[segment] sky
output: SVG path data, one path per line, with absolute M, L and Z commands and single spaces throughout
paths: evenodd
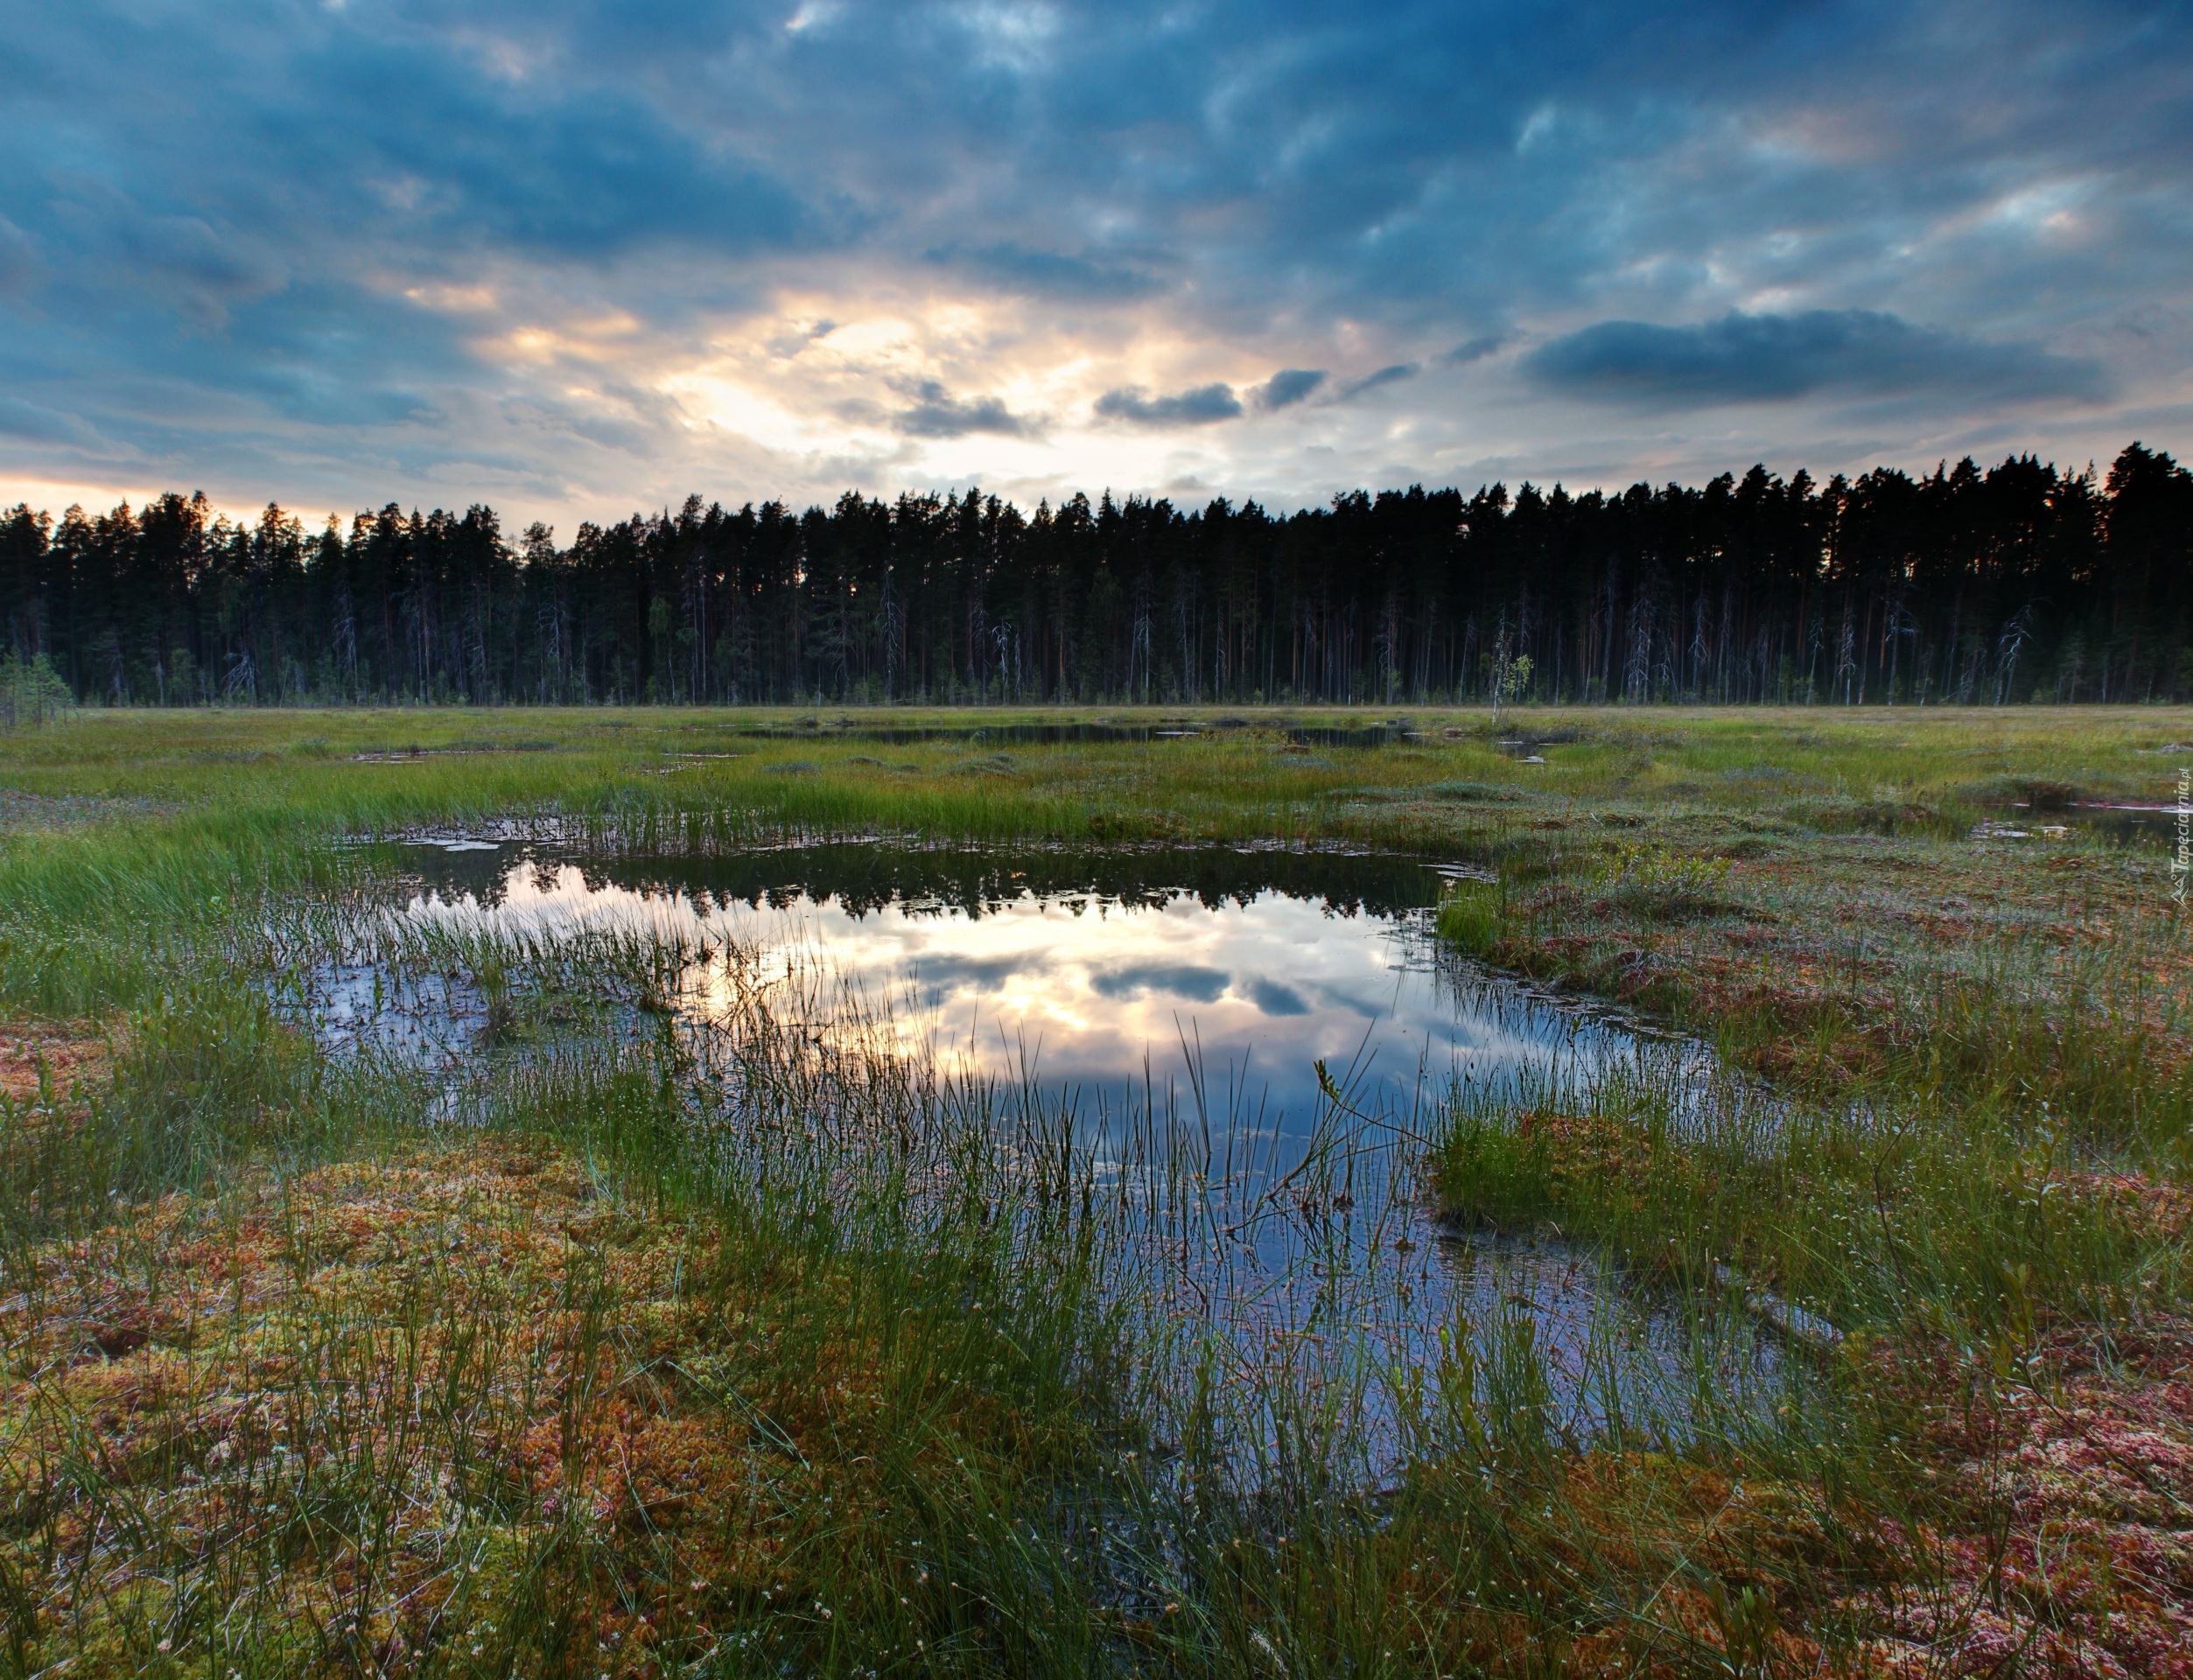
M 1699 480 L 1753 464 L 1827 473 L 2023 452 L 2103 466 L 2127 441 L 2193 449 L 2193 5 L 1894 4 L 1394 4 L 605 0 L 0 0 L 0 500 L 53 508 L 200 487 L 226 509 L 495 505 L 509 530 L 674 508 L 690 492 L 730 504 L 980 486 L 1027 504 L 1084 490 L 1312 506 L 1353 486 Z

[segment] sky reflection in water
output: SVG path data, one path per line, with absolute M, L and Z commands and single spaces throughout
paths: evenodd
M 599 864 L 511 846 L 470 851 L 417 849 L 420 887 L 401 913 L 406 917 L 553 934 L 613 927 L 727 938 L 763 953 L 763 973 L 816 962 L 893 1010 L 893 1027 L 907 1047 L 931 1047 L 946 1062 L 1016 1081 L 1025 1072 L 1113 1108 L 1151 1088 L 1190 1101 L 1198 1078 L 1212 1113 L 1289 1123 L 1316 1107 L 1318 1059 L 1340 1080 L 1354 1068 L 1356 1107 L 1406 1112 L 1459 1076 L 1499 1080 L 1561 1058 L 1586 1066 L 1631 1053 L 1632 1035 L 1501 984 L 1438 952 L 1429 925 L 1441 876 L 1420 860 L 1246 850 L 964 852 L 835 845 L 698 862 Z
M 950 850 L 833 844 L 710 859 L 600 862 L 521 844 L 415 848 L 402 920 L 548 936 L 615 929 L 736 941 L 774 975 L 816 964 L 882 1005 L 902 1046 L 1017 1084 L 1025 1073 L 1104 1124 L 1099 1170 L 1131 1185 L 1160 1131 L 1209 1152 L 1190 1174 L 1209 1217 L 1152 1214 L 1151 1237 L 1179 1259 L 1170 1288 L 1237 1364 L 1334 1358 L 1334 1328 L 1396 1370 L 1436 1363 L 1441 1332 L 1465 1322 L 1485 1350 L 1526 1326 L 1559 1425 L 1587 1434 L 1605 1426 L 1610 1405 L 1680 1431 L 1706 1363 L 1754 1404 L 1787 1367 L 1749 1321 L 1659 1298 L 1608 1262 L 1559 1241 L 1441 1235 L 1429 1217 L 1412 1166 L 1455 1079 L 1504 1087 L 1650 1060 L 1685 1081 L 1708 1064 L 1699 1046 L 1642 1038 L 1623 1024 L 1559 1005 L 1440 949 L 1431 925 L 1441 874 L 1420 859 L 1209 848 L 1175 850 Z M 1346 1091 L 1345 1155 L 1320 1198 L 1285 1183 L 1317 1127 L 1320 1058 Z M 1374 1461 L 1390 1457 L 1392 1411 L 1367 1396 L 1358 1416 Z M 703 1012 L 727 983 L 720 963 L 691 971 L 681 1006 Z M 1333 1198 L 1342 1172 L 1353 1200 Z

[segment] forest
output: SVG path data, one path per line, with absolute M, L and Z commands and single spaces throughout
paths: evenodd
M 2026 455 L 1983 471 L 1969 458 L 1923 476 L 1885 468 L 1818 483 L 1804 471 L 1572 495 L 1560 486 L 1356 492 L 1286 516 L 1221 498 L 1192 510 L 1162 499 L 1076 496 L 1028 512 L 979 490 L 877 500 L 848 491 L 832 508 L 704 504 L 579 528 L 567 546 L 540 523 L 512 536 L 489 507 L 408 514 L 395 503 L 316 528 L 277 505 L 242 524 L 216 514 L 202 493 L 99 514 L 0 513 L 0 656 L 68 703 L 130 706 L 333 704 L 1439 703 L 1503 693 L 1565 704 L 1877 704 L 2148 702 L 2193 696 L 2193 473 L 2136 442 L 2106 469 L 2067 472 Z

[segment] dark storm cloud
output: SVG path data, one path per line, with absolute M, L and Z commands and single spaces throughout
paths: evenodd
M 1027 434 L 1032 430 L 1027 421 L 1009 412 L 1000 399 L 990 396 L 964 402 L 953 399 L 939 382 L 922 382 L 910 393 L 917 398 L 914 406 L 898 414 L 893 423 L 898 430 L 910 436 L 952 438 L 979 432 L 1017 437 Z
M 1237 417 L 1243 411 L 1243 404 L 1228 385 L 1216 382 L 1174 394 L 1154 396 L 1139 388 L 1125 388 L 1106 392 L 1095 402 L 1095 412 L 1101 416 L 1152 427 L 1202 424 Z
M 1328 376 L 1324 370 L 1289 368 L 1279 370 L 1251 393 L 1256 406 L 1265 410 L 1275 410 L 1304 401 L 1324 383 Z
M 2054 355 L 2030 343 L 1977 340 L 1915 326 L 1881 312 L 1823 310 L 1787 316 L 1732 312 L 1716 321 L 1683 327 L 1621 320 L 1603 322 L 1539 346 L 1524 358 L 1525 372 L 1545 386 L 1587 396 L 1659 406 L 1788 401 L 1819 393 L 1860 398 L 1930 394 L 1957 400 L 2097 399 L 2107 394 L 2104 371 L 2093 361 Z

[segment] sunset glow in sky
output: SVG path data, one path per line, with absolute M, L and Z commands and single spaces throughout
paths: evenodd
M 816 500 L 977 483 L 1027 503 L 1084 488 L 1301 505 L 1356 486 L 1696 480 L 1758 460 L 1820 473 L 2031 450 L 2078 466 L 2136 438 L 2183 453 L 2193 444 L 2193 15 L 2179 5 L 1617 4 L 1556 10 L 1460 4 L 649 4 L 579 0 L 82 0 L 11 9 L 0 61 L 0 498 L 51 507 L 201 486 L 224 508 L 495 503 L 510 529 L 536 516 L 558 527 L 704 498 Z

